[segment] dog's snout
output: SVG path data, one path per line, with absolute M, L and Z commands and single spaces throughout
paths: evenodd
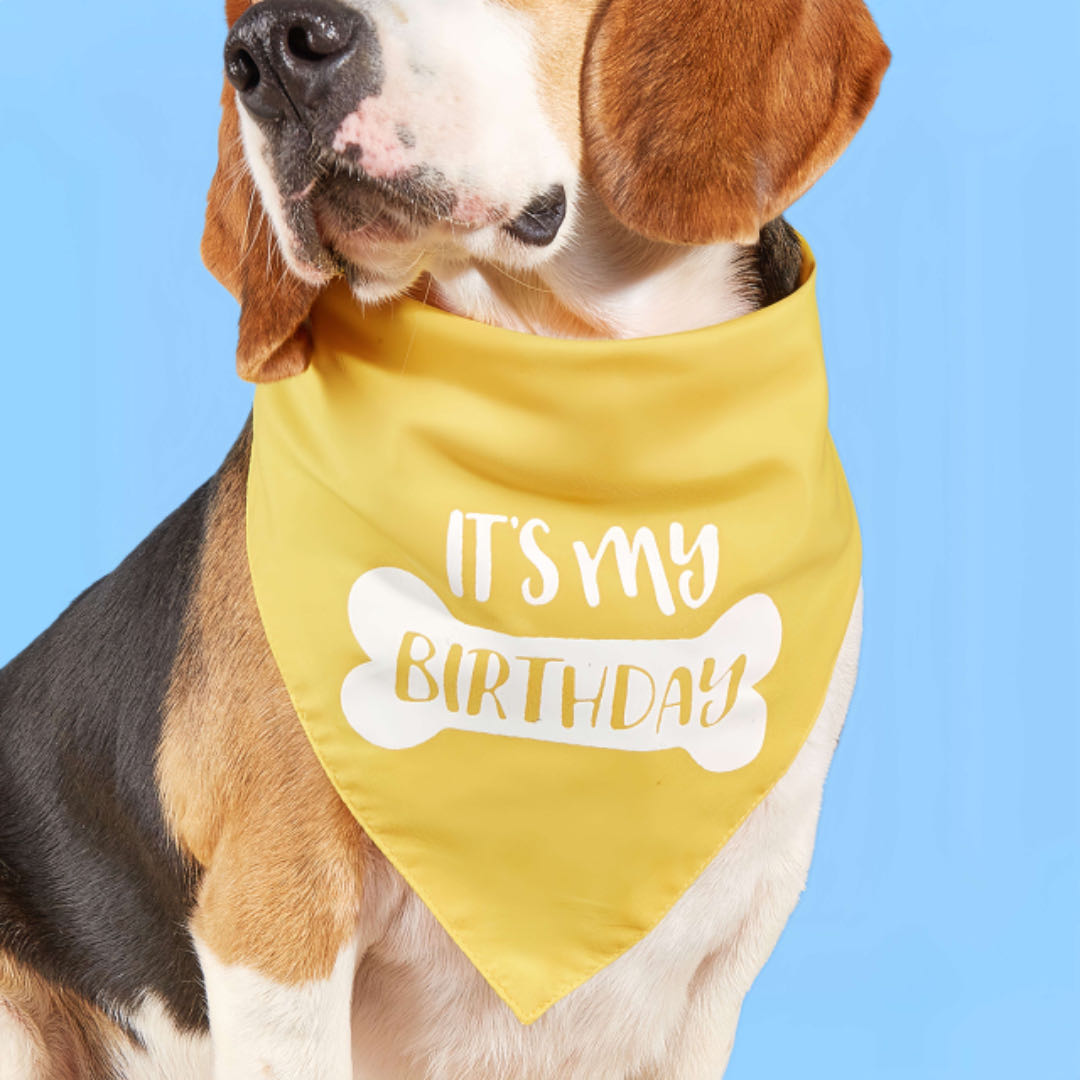
M 373 25 L 363 13 L 333 0 L 264 0 L 251 6 L 234 24 L 225 43 L 225 74 L 249 112 L 264 120 L 278 120 L 291 111 L 302 120 L 333 96 L 336 83 L 348 72 L 349 94 L 355 99 L 377 91 L 380 78 L 378 44 Z

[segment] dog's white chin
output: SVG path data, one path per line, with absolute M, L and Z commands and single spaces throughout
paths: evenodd
M 319 288 L 326 286 L 333 278 L 335 274 L 310 263 L 286 256 L 286 262 L 291 272 L 307 284 Z
M 362 304 L 377 304 L 398 298 L 408 291 L 422 273 L 416 273 L 396 278 L 386 277 L 360 269 L 355 268 L 347 277 L 350 290 L 355 299 Z
M 366 303 L 378 303 L 401 295 L 422 275 L 423 269 L 415 257 L 399 260 L 404 264 L 399 267 L 379 266 L 353 259 L 328 247 L 322 248 L 316 258 L 312 259 L 308 251 L 301 255 L 296 252 L 295 241 L 290 237 L 291 243 L 281 244 L 289 270 L 302 281 L 317 288 L 323 288 L 336 278 L 344 276 L 357 300 Z

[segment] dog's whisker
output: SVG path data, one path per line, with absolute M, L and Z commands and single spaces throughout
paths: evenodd
M 248 245 L 248 234 L 257 194 L 254 185 L 252 185 L 247 212 L 242 235 L 242 246 L 246 248 Z
M 551 296 L 555 293 L 551 288 L 535 282 L 530 282 L 516 277 L 504 268 L 495 263 L 490 263 L 491 267 L 501 276 L 521 287 L 527 290 L 542 295 Z

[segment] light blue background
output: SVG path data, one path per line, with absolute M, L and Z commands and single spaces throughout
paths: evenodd
M 871 0 L 895 60 L 874 113 L 844 159 L 789 216 L 817 248 L 835 433 L 860 508 L 866 552 L 867 625 L 860 685 L 828 787 L 811 887 L 746 1005 L 729 1080 L 772 1078 L 1078 1078 L 1076 1023 L 1080 1014 L 1078 720 L 1080 482 L 1078 302 L 1080 245 L 1077 65 L 1080 13 L 1076 0 L 1023 4 L 966 0 Z M 214 162 L 223 18 L 217 3 L 55 2 L 4 4 L 2 221 L 3 387 L 0 397 L 0 661 L 12 656 L 214 470 L 244 420 L 251 392 L 233 376 L 234 304 L 198 262 L 203 200 Z

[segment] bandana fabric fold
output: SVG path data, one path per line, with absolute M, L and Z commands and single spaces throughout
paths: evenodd
M 521 1022 L 530 1022 L 649 933 L 789 767 L 820 711 L 858 589 L 861 548 L 852 501 L 827 428 L 827 395 L 810 252 L 805 250 L 802 285 L 776 305 L 710 329 L 632 341 L 557 341 L 489 327 L 408 300 L 363 311 L 338 285 L 325 292 L 312 313 L 314 357 L 307 373 L 256 389 L 247 517 L 249 563 L 262 622 L 297 713 L 326 773 L 354 815 Z

